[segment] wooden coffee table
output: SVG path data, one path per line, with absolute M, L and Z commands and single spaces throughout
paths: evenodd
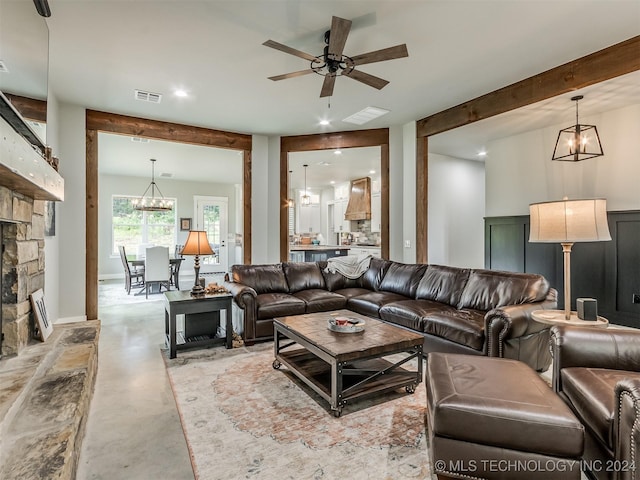
M 346 310 L 333 311 L 274 318 L 274 355 L 273 368 L 278 369 L 283 365 L 328 402 L 335 416 L 339 417 L 345 404 L 354 400 L 386 391 L 404 387 L 407 393 L 413 393 L 417 385 L 422 382 L 423 364 L 423 336 L 419 334 Z M 338 315 L 361 319 L 366 322 L 364 331 L 356 333 L 338 333 L 327 329 L 327 320 Z M 400 367 L 412 359 L 417 359 L 417 370 L 410 370 Z M 383 358 L 394 354 L 401 354 L 393 359 Z

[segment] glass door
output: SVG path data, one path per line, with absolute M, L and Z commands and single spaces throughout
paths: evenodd
M 215 273 L 226 272 L 228 269 L 228 250 L 227 246 L 228 226 L 228 198 L 224 197 L 196 196 L 194 198 L 196 217 L 196 224 L 195 229 L 206 231 L 209 242 L 214 253 L 214 255 L 205 256 L 200 259 L 201 268 L 200 273 Z

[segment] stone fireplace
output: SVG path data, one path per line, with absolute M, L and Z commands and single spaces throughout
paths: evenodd
M 0 299 L 1 309 L 2 355 L 18 354 L 29 342 L 35 332 L 35 323 L 31 311 L 30 294 L 44 286 L 44 243 L 45 209 L 43 200 L 36 200 L 14 191 L 0 185 L 0 217 L 2 244 L 1 294 Z

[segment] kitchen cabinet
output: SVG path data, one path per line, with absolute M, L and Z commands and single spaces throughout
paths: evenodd
M 343 200 L 336 200 L 333 204 L 333 233 L 345 232 L 349 232 L 351 227 L 350 225 L 350 221 L 344 219 L 344 214 L 348 203 L 348 199 Z
M 381 232 L 381 222 L 382 218 L 381 213 L 381 193 L 372 194 L 371 199 L 371 232 Z
M 381 258 L 381 247 L 369 247 L 363 246 L 351 245 L 351 249 L 349 251 L 348 256 L 361 256 L 370 255 L 376 258 Z
M 297 233 L 315 233 L 320 232 L 321 225 L 320 218 L 321 220 L 320 208 L 320 204 L 313 204 L 309 205 L 300 205 L 298 211 L 298 224 Z

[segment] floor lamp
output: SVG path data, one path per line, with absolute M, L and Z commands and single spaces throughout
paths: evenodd
M 606 199 L 594 199 L 568 200 L 566 197 L 560 201 L 537 203 L 530 205 L 530 233 L 529 242 L 558 243 L 562 245 L 564 260 L 564 319 L 569 321 L 571 317 L 570 262 L 570 255 L 573 244 L 577 242 L 591 242 L 611 240 L 607 219 L 606 208 Z
M 200 295 L 204 293 L 204 287 L 200 285 L 199 278 L 200 263 L 199 256 L 202 255 L 211 255 L 214 253 L 211 248 L 205 231 L 189 231 L 189 234 L 185 244 L 180 254 L 183 255 L 195 255 L 194 265 L 195 273 L 195 283 L 191 291 L 191 295 Z

